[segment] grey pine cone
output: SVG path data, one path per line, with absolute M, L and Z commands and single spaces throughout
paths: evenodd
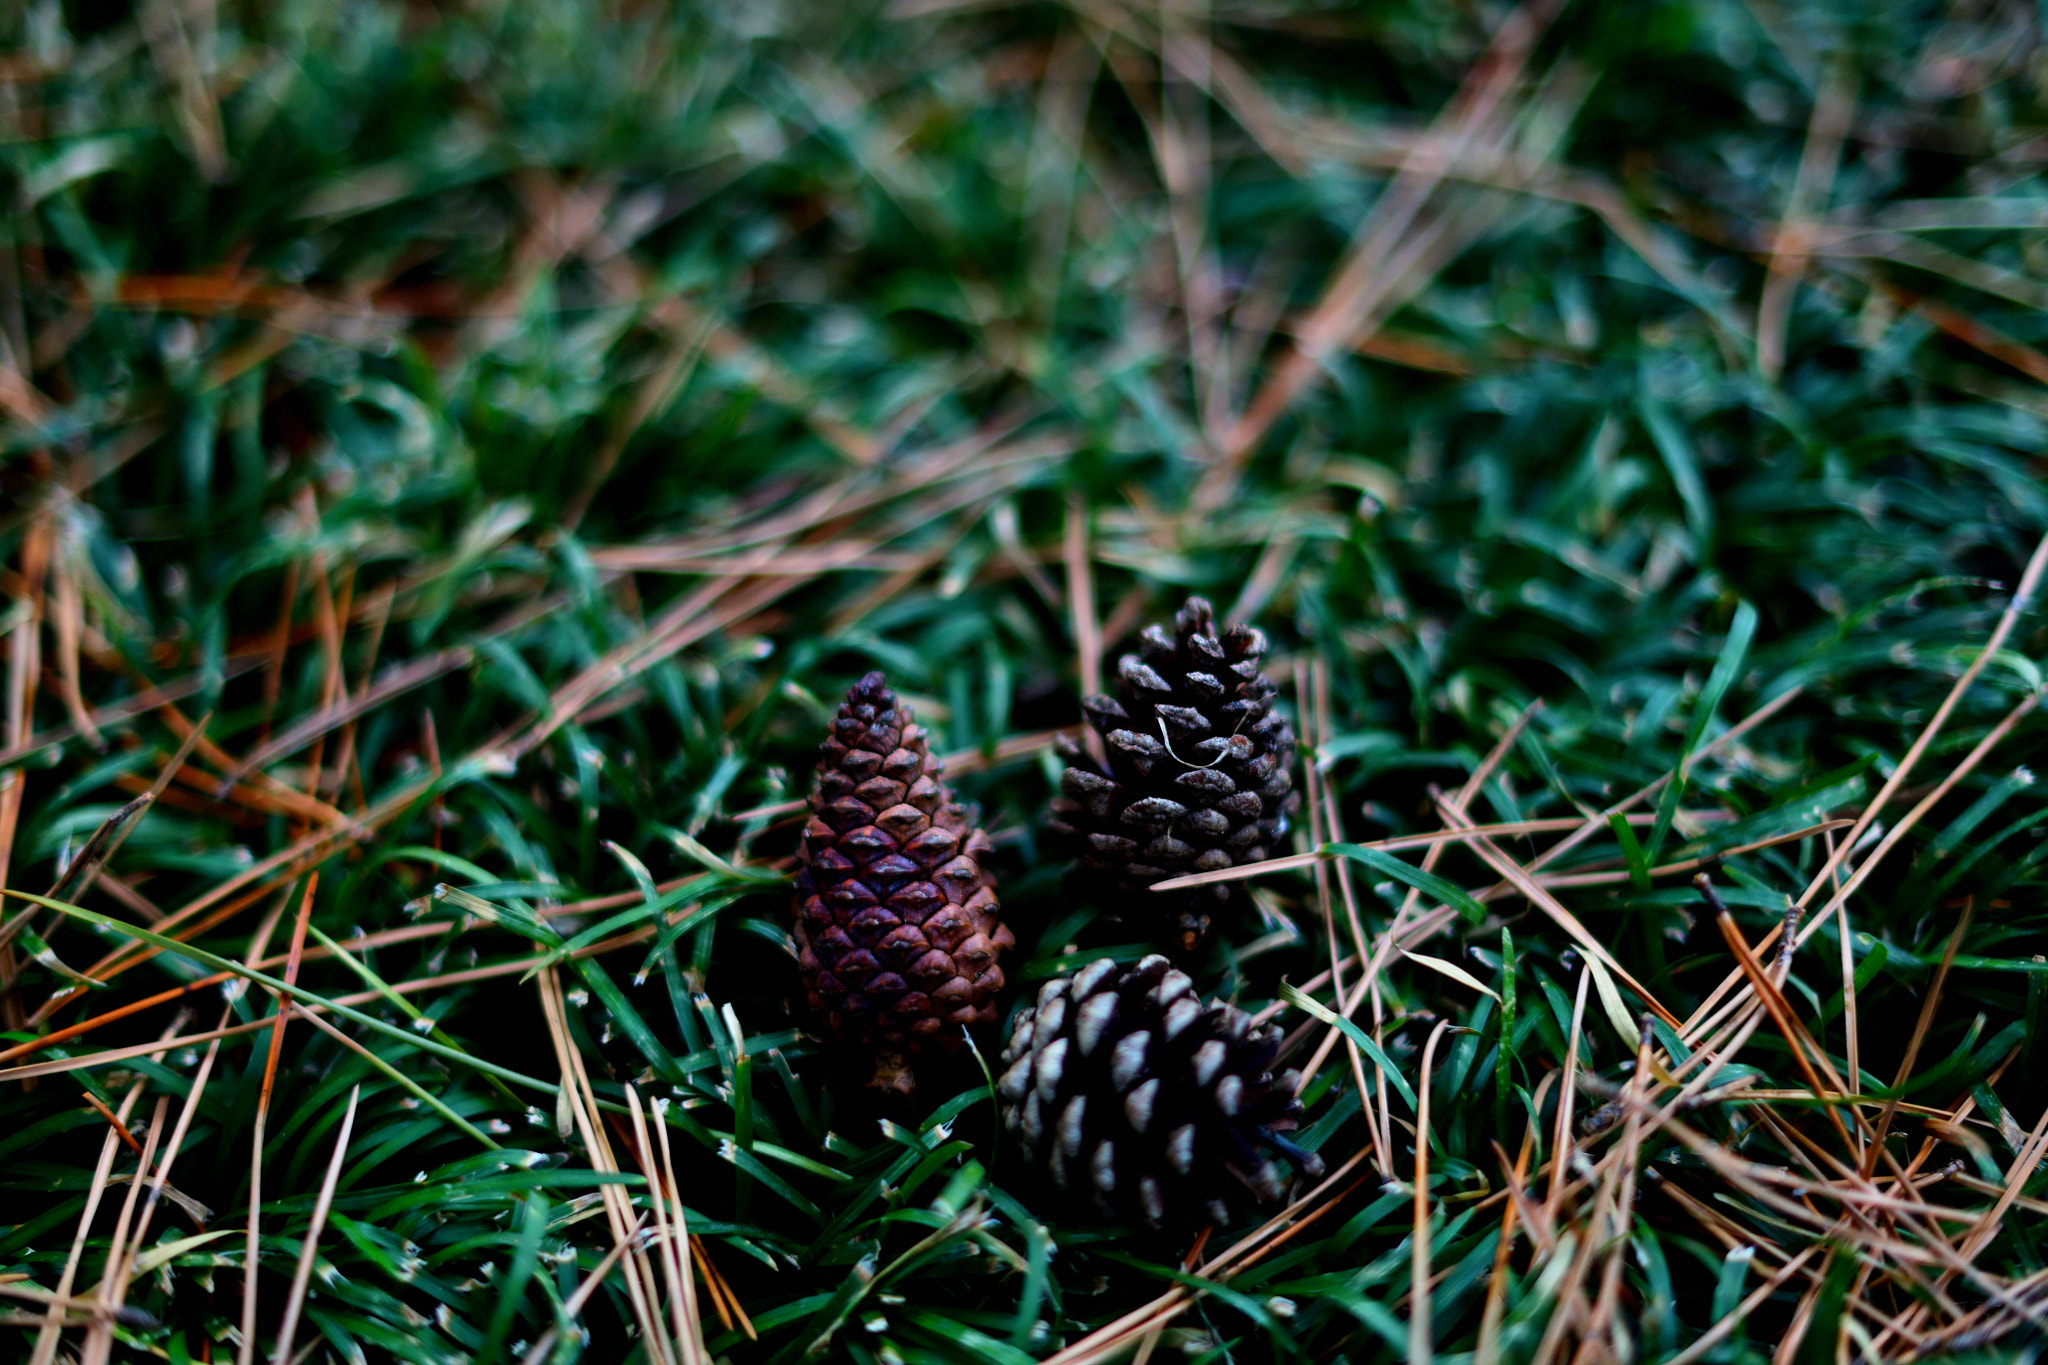
M 1052 807 L 1051 832 L 1099 886 L 1125 894 L 1122 918 L 1136 921 L 1181 952 L 1193 950 L 1205 936 L 1212 917 L 1239 892 L 1233 883 L 1217 883 L 1154 895 L 1145 889 L 1168 878 L 1264 860 L 1285 831 L 1299 800 L 1292 778 L 1294 733 L 1272 704 L 1276 689 L 1258 667 L 1266 642 L 1258 630 L 1238 624 L 1218 633 L 1210 603 L 1192 596 L 1178 613 L 1173 634 L 1154 624 L 1141 634 L 1141 652 L 1119 660 L 1120 697 L 1090 696 L 1082 703 L 1088 721 L 1103 738 L 1109 762 L 1106 769 L 1070 739 L 1060 745 L 1069 764 Z
M 1281 1200 L 1287 1179 L 1271 1154 L 1279 1153 L 1310 1179 L 1323 1174 L 1323 1161 L 1280 1136 L 1299 1122 L 1298 1071 L 1271 1072 L 1282 1038 L 1276 1024 L 1254 1028 L 1248 1015 L 1225 1002 L 1201 1003 L 1188 976 L 1155 953 L 1126 971 L 1104 960 L 1043 986 L 1034 1007 L 1018 1012 L 1003 1058 L 1005 1069 L 999 1087 L 1004 1120 L 1031 1163 L 1044 1171 L 1059 1189 L 1086 1196 L 1103 1212 L 1156 1228 L 1228 1222 L 1236 1211 Z

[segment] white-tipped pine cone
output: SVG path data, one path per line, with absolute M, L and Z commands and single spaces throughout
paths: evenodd
M 1310 1178 L 1322 1175 L 1323 1162 L 1280 1136 L 1298 1123 L 1297 1071 L 1271 1072 L 1282 1038 L 1277 1025 L 1254 1027 L 1245 1013 L 1223 1002 L 1201 1003 L 1189 978 L 1156 953 L 1126 971 L 1104 960 L 1041 988 L 1035 1007 L 1019 1011 L 1005 1053 L 999 1090 L 1005 1123 L 1030 1159 L 1061 1189 L 1088 1196 L 1104 1212 L 1155 1227 L 1228 1222 L 1235 1211 L 1281 1200 L 1288 1181 L 1271 1156 L 1277 1152 Z

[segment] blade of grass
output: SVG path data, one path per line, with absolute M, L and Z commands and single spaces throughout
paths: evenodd
M 237 1351 L 239 1365 L 252 1365 L 256 1350 L 256 1322 L 258 1303 L 258 1269 L 261 1249 L 260 1213 L 266 1122 L 291 1004 L 281 990 L 277 995 L 266 1063 L 252 1129 L 252 1142 L 241 1320 L 241 1336 Z M 283 982 L 288 990 L 295 982 L 318 881 L 316 872 L 305 883 L 295 921 Z
M 1724 645 L 1692 711 L 1674 779 L 1662 791 L 1655 822 L 1643 854 L 1646 862 L 1655 863 L 1683 795 L 1690 758 L 1703 739 L 1729 689 L 1739 677 L 1759 620 L 1756 608 L 1745 599 L 1738 601 Z
M 301 1252 L 288 1297 L 273 1359 L 274 1365 L 290 1365 L 297 1326 L 310 1285 L 320 1237 L 332 1205 L 356 1116 L 361 1086 L 352 1087 L 337 1138 L 301 1244 Z

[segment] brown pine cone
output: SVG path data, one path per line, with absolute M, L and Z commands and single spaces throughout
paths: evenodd
M 830 1037 L 872 1049 L 877 1062 L 873 1085 L 907 1094 L 915 1087 L 908 1057 L 931 1046 L 957 1050 L 966 1025 L 992 1022 L 1003 977 L 997 958 L 1015 939 L 999 920 L 992 878 L 979 861 L 992 849 L 988 839 L 938 776 L 941 763 L 929 753 L 927 735 L 877 672 L 868 673 L 852 689 L 819 753 L 818 779 L 798 856 L 793 935 L 811 1008 Z

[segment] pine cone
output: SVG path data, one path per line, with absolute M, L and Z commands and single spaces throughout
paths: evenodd
M 820 751 L 819 775 L 798 857 L 793 935 L 810 1005 L 832 1038 L 870 1047 L 878 1057 L 874 1085 L 908 1094 L 914 1087 L 907 1056 L 934 1043 L 949 1050 L 958 1048 L 962 1025 L 994 1021 L 994 998 L 1004 983 L 997 956 L 1015 940 L 999 920 L 992 879 L 978 861 L 992 849 L 988 839 L 938 776 L 941 763 L 929 753 L 926 735 L 877 672 L 870 672 L 852 689 Z
M 1276 688 L 1258 669 L 1265 638 L 1254 628 L 1234 625 L 1218 636 L 1209 602 L 1191 596 L 1178 614 L 1176 636 L 1155 625 L 1143 631 L 1141 656 L 1125 655 L 1119 663 L 1121 702 L 1102 695 L 1084 699 L 1084 713 L 1105 742 L 1109 763 L 1107 772 L 1072 739 L 1061 742 L 1068 763 L 1049 826 L 1089 876 L 1134 898 L 1161 938 L 1185 953 L 1200 944 L 1213 915 L 1238 893 L 1233 883 L 1218 883 L 1152 896 L 1145 889 L 1166 878 L 1264 860 L 1300 801 L 1292 782 L 1293 732 L 1271 704 Z
M 1101 1210 L 1153 1226 L 1228 1222 L 1234 1209 L 1279 1201 L 1285 1180 L 1263 1148 L 1278 1152 L 1310 1179 L 1323 1174 L 1323 1162 L 1277 1135 L 1297 1125 L 1296 1070 L 1269 1073 L 1282 1039 L 1276 1024 L 1254 1029 L 1247 1014 L 1223 1002 L 1201 1005 L 1188 976 L 1155 953 L 1125 972 L 1105 960 L 1042 987 L 1035 1008 L 1019 1011 L 1003 1059 L 1006 1066 L 999 1088 L 1005 1122 L 1032 1163 L 1046 1170 L 1060 1190 L 1087 1191 Z

